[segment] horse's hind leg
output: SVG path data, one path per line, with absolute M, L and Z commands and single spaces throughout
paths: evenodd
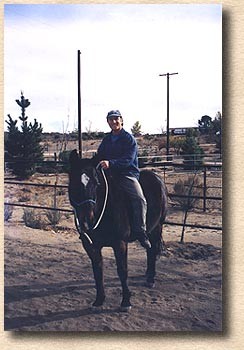
M 151 249 L 147 250 L 147 260 L 146 281 L 146 285 L 151 288 L 153 288 L 155 283 L 156 267 L 156 260 L 158 255 L 160 254 L 162 246 L 162 226 L 160 223 L 151 233 L 150 235 Z
M 120 279 L 122 288 L 122 300 L 120 308 L 121 311 L 128 311 L 131 307 L 130 299 L 131 295 L 130 291 L 129 290 L 127 282 L 128 274 L 127 256 L 128 254 L 128 246 L 126 242 L 122 241 L 119 244 L 113 247 L 117 265 L 117 269 L 118 275 Z

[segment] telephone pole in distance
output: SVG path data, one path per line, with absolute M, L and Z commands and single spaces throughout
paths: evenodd
M 175 75 L 179 73 L 178 72 L 176 73 L 171 73 L 159 74 L 159 76 L 166 76 L 167 78 L 167 144 L 166 148 L 167 160 L 170 160 L 168 159 L 169 153 L 169 78 L 171 75 Z

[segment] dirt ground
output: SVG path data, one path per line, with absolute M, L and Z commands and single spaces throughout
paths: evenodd
M 165 246 L 164 252 L 157 262 L 157 272 L 155 288 L 149 289 L 145 285 L 146 253 L 137 242 L 129 244 L 129 286 L 132 292 L 132 310 L 127 313 L 119 312 L 121 289 L 112 248 L 103 248 L 106 300 L 104 306 L 98 310 L 90 307 L 95 298 L 95 286 L 90 262 L 84 250 L 74 227 L 72 215 L 64 215 L 62 221 L 54 228 L 35 229 L 25 226 L 23 220 L 23 209 L 15 207 L 12 217 L 5 225 L 5 258 L 5 331 L 59 331 L 132 332 L 136 331 L 151 332 L 172 332 L 177 331 L 198 332 L 202 331 L 221 332 L 222 326 L 222 231 L 211 229 L 185 228 L 184 243 L 180 243 L 182 226 L 165 225 L 163 231 Z M 20 187 L 16 185 L 8 185 L 5 189 L 5 197 L 13 202 L 28 202 L 52 205 L 47 199 L 52 199 L 50 188 L 39 190 L 33 187 Z M 205 213 L 201 208 L 189 212 L 187 222 L 204 225 L 221 226 L 222 220 L 221 206 L 210 207 Z M 167 221 L 182 222 L 183 212 L 170 205 Z M 57 179 L 53 176 L 44 178 L 38 175 L 32 181 L 42 183 L 53 184 Z M 61 190 L 60 195 L 63 208 L 68 206 L 67 195 Z M 58 183 L 67 183 L 61 175 Z
M 180 244 L 178 238 L 180 233 L 173 232 L 173 226 L 166 226 L 164 238 L 165 242 L 165 251 L 157 263 L 157 273 L 155 289 L 149 289 L 144 285 L 145 279 L 145 252 L 136 242 L 131 244 L 129 248 L 129 285 L 132 292 L 132 310 L 127 313 L 119 313 L 121 290 L 112 251 L 108 248 L 103 248 L 105 275 L 106 301 L 102 309 L 96 310 L 90 307 L 95 298 L 94 283 L 90 261 L 86 255 L 75 230 L 60 231 L 56 232 L 52 231 L 35 230 L 15 223 L 7 223 L 5 227 L 5 330 L 14 331 L 18 330 L 27 331 L 143 331 L 209 331 L 214 332 L 222 330 L 222 272 L 221 241 L 222 235 L 218 232 L 200 232 L 196 229 L 187 229 L 185 244 Z

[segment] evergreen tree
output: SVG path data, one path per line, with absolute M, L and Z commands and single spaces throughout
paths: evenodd
M 199 130 L 201 134 L 208 134 L 209 134 L 209 133 L 211 129 L 211 124 L 212 120 L 210 116 L 206 115 L 204 115 L 204 117 L 203 115 L 199 121 L 198 120 Z
M 139 121 L 136 121 L 132 127 L 131 130 L 132 135 L 136 137 L 141 135 L 141 126 Z
M 213 139 L 216 144 L 216 146 L 221 155 L 222 151 L 222 116 L 220 112 L 217 112 L 217 113 L 214 120 L 212 122 L 212 129 Z
M 7 137 L 5 141 L 5 149 L 6 151 L 5 158 L 8 163 L 8 168 L 10 168 L 14 174 L 21 178 L 27 178 L 34 174 L 36 165 L 36 163 L 43 160 L 43 149 L 40 144 L 41 140 L 42 131 L 42 127 L 35 118 L 33 123 L 28 123 L 28 118 L 25 114 L 25 110 L 30 104 L 29 100 L 24 98 L 23 93 L 21 93 L 21 100 L 16 100 L 16 101 L 22 110 L 21 116 L 18 118 L 22 122 L 20 131 L 17 125 L 18 120 L 13 120 L 9 114 L 6 122 L 8 125 L 8 133 Z
M 194 129 L 189 129 L 186 134 L 185 140 L 182 142 L 181 149 L 181 154 L 183 155 L 185 167 L 187 169 L 195 169 L 201 166 L 204 153 L 202 149 L 198 144 L 196 137 L 196 133 Z

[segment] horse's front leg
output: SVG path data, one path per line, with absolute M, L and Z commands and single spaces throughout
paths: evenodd
M 96 298 L 92 306 L 97 307 L 102 306 L 105 299 L 104 283 L 103 272 L 103 260 L 101 250 L 101 248 L 92 247 L 90 246 L 91 247 L 86 247 L 86 249 L 87 253 L 91 260 L 95 282 L 96 288 Z
M 127 261 L 128 249 L 128 245 L 125 241 L 120 241 L 117 245 L 113 247 L 117 265 L 117 269 L 118 275 L 120 279 L 122 288 L 122 300 L 120 308 L 121 311 L 128 311 L 131 309 L 131 305 L 130 301 L 131 293 L 128 287 L 127 281 L 128 275 L 128 266 Z

